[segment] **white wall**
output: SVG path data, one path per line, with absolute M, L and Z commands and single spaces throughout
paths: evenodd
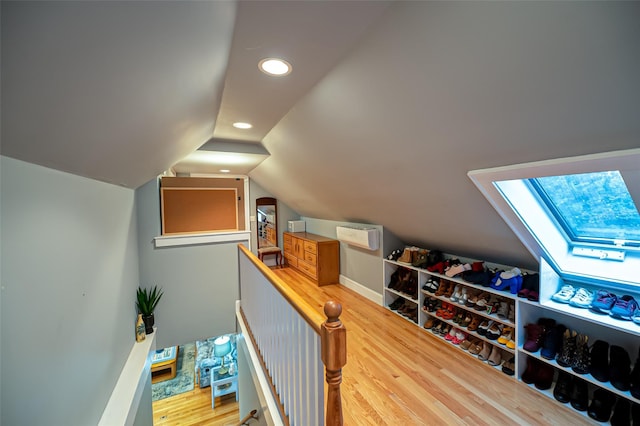
M 135 293 L 138 281 L 138 263 L 134 195 L 132 190 L 56 171 L 1 156 L 0 163 L 1 186 L 2 270 L 2 361 L 2 425 L 88 425 L 97 424 L 134 341 Z
M 237 243 L 225 243 L 158 248 L 154 246 L 153 238 L 160 235 L 160 201 L 158 180 L 154 179 L 136 190 L 136 201 L 138 216 L 140 285 L 146 287 L 156 284 L 163 289 L 164 295 L 155 312 L 155 321 L 158 328 L 157 347 L 160 348 L 192 342 L 199 339 L 235 332 L 235 302 L 239 297 L 238 258 Z

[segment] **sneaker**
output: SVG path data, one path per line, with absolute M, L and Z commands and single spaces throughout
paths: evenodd
M 640 307 L 638 307 L 633 314 L 631 318 L 632 321 L 637 324 L 640 325 Z
M 591 305 L 591 310 L 597 313 L 601 313 L 608 314 L 615 304 L 617 299 L 616 295 L 605 290 L 598 290 Z
M 561 303 L 568 303 L 575 294 L 577 290 L 572 286 L 567 284 L 563 286 L 560 290 L 551 297 L 552 300 Z
M 595 297 L 595 293 L 591 291 L 581 287 L 579 287 L 574 296 L 569 300 L 569 305 L 580 308 L 589 308 Z
M 626 320 L 631 320 L 634 313 L 638 308 L 638 304 L 632 296 L 628 295 L 625 295 L 620 298 L 618 298 L 613 307 L 610 311 L 610 316 L 617 319 Z

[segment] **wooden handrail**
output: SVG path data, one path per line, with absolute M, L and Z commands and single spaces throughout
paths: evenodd
M 262 272 L 263 276 L 269 280 L 272 284 L 298 313 L 314 330 L 318 334 L 320 334 L 320 325 L 324 322 L 325 318 L 320 314 L 305 300 L 292 290 L 279 278 L 273 274 L 271 270 L 250 251 L 247 247 L 242 244 L 238 244 L 239 248 L 256 267 Z
M 342 381 L 342 369 L 346 364 L 347 360 L 346 339 L 346 329 L 339 318 L 342 312 L 342 305 L 337 301 L 327 301 L 324 306 L 324 312 L 326 319 L 321 315 L 308 303 L 279 278 L 261 261 L 256 257 L 242 244 L 238 244 L 239 248 L 263 275 L 320 337 L 321 351 L 321 359 L 325 367 L 325 374 L 327 385 L 327 405 L 325 411 L 325 426 L 343 426 L 343 416 L 340 385 Z M 240 313 L 249 327 L 250 338 L 255 347 L 256 344 L 248 323 L 241 307 Z M 262 359 L 261 364 L 266 373 L 269 374 Z M 283 416 L 284 411 L 280 411 Z
M 324 311 L 327 319 L 322 325 L 321 339 L 322 361 L 325 366 L 326 381 L 328 385 L 327 403 L 325 419 L 326 426 L 343 426 L 343 421 L 342 406 L 340 386 L 342 379 L 342 369 L 346 363 L 347 359 L 346 348 L 346 329 L 339 318 L 342 312 L 342 307 L 340 303 L 332 301 L 327 301 L 324 306 Z

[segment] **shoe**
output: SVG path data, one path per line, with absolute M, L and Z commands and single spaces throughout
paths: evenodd
M 502 333 L 497 340 L 498 344 L 506 345 L 511 339 L 512 341 L 513 332 L 513 328 L 511 327 L 504 327 L 502 331 Z
M 474 341 L 471 345 L 468 350 L 470 354 L 474 355 L 478 355 L 482 350 L 484 347 L 484 342 L 478 339 Z
M 542 341 L 544 327 L 538 324 L 527 324 L 525 327 L 526 339 L 524 344 L 523 349 L 529 352 L 536 352 L 540 349 Z
M 569 305 L 580 308 L 589 308 L 595 297 L 595 293 L 582 287 L 577 289 L 575 294 L 569 301 Z
M 629 401 L 625 398 L 618 398 L 612 415 L 610 420 L 611 426 L 629 426 L 631 422 L 631 406 Z
M 453 292 L 450 297 L 451 302 L 457 302 L 461 294 L 461 293 L 462 288 L 460 284 L 456 285 Z
M 632 415 L 633 426 L 640 426 L 640 403 L 633 402 L 632 405 L 631 411 Z
M 459 344 L 460 348 L 464 350 L 468 350 L 472 344 L 473 343 L 470 339 L 466 339 Z
M 389 260 L 397 261 L 399 257 L 403 254 L 403 250 L 397 249 L 395 250 L 393 250 L 387 257 L 388 261 Z
M 389 309 L 396 311 L 397 310 L 402 306 L 404 305 L 405 298 L 399 297 L 398 298 L 388 305 Z
M 467 328 L 468 331 L 477 331 L 478 328 L 482 321 L 482 319 L 481 318 L 477 316 L 473 316 L 471 321 Z
M 589 348 L 588 343 L 588 336 L 583 334 L 578 334 L 576 341 L 576 346 L 575 353 L 573 359 L 572 366 L 572 370 L 578 374 L 588 374 L 590 371 Z
M 434 326 L 435 320 L 433 317 L 429 317 L 425 322 L 423 326 L 426 329 L 430 329 Z
M 540 354 L 544 358 L 550 360 L 554 360 L 562 344 L 562 338 L 566 328 L 564 325 L 558 324 L 547 332 L 544 337 Z
M 597 380 L 601 382 L 609 382 L 609 345 L 607 342 L 600 340 L 596 340 L 592 346 L 590 352 L 590 367 L 592 376 Z
M 502 372 L 512 377 L 515 373 L 515 357 L 512 356 L 509 360 L 505 360 L 502 365 Z
M 617 319 L 626 320 L 630 321 L 635 312 L 638 308 L 638 303 L 631 295 L 625 295 L 617 299 L 613 307 L 610 311 L 610 316 Z
M 501 336 L 504 326 L 499 323 L 495 322 L 487 329 L 486 334 L 486 338 L 490 340 L 496 340 Z
M 631 318 L 632 321 L 636 324 L 640 325 L 640 307 L 636 309 Z
M 490 285 L 490 287 L 496 290 L 509 290 L 513 294 L 517 294 L 521 288 L 523 279 L 521 271 L 517 268 L 513 268 L 512 270 L 508 271 L 502 272 L 496 276 Z
M 559 303 L 569 303 L 570 299 L 575 295 L 576 289 L 571 285 L 567 284 L 562 286 L 560 290 L 550 297 L 552 300 Z
M 596 293 L 590 309 L 594 312 L 604 314 L 608 314 L 616 303 L 617 297 L 616 295 L 605 290 L 598 290 Z
M 474 271 L 472 266 L 472 270 L 463 272 L 460 277 L 464 280 L 471 283 L 480 285 L 484 287 L 489 287 L 491 282 L 492 274 L 488 271 Z
M 449 331 L 450 332 L 445 335 L 445 340 L 450 341 L 454 339 L 457 331 L 456 329 L 452 327 Z
M 571 398 L 571 392 L 573 384 L 573 376 L 568 373 L 563 371 L 559 371 L 558 379 L 554 388 L 553 393 L 555 399 L 562 403 L 566 403 L 570 402 Z
M 474 308 L 478 300 L 478 294 L 476 293 L 469 292 L 467 299 L 465 302 L 465 306 L 470 308 Z
M 452 306 L 454 305 L 448 304 L 447 305 L 447 309 L 442 311 L 442 318 L 445 320 L 451 320 L 455 317 L 456 313 L 456 308 Z
M 630 392 L 633 397 L 640 400 L 640 349 L 638 356 L 634 365 L 634 368 L 630 376 Z M 640 424 L 640 416 L 638 416 L 638 421 Z
M 455 337 L 450 341 L 455 345 L 459 345 L 465 341 L 466 341 L 468 335 L 460 330 L 457 330 Z
M 461 295 L 458 298 L 458 304 L 465 306 L 466 306 L 466 302 L 468 298 L 468 295 L 466 287 L 463 287 L 461 291 Z
M 523 280 L 522 284 L 521 289 L 518 293 L 518 297 L 525 298 L 532 301 L 539 301 L 539 274 L 535 273 L 531 274 L 525 273 L 523 276 Z
M 615 388 L 621 391 L 630 391 L 630 378 L 631 372 L 629 355 L 625 349 L 619 346 L 611 345 L 610 350 L 609 375 L 611 385 Z
M 414 250 L 418 250 L 417 247 L 405 247 L 403 252 L 401 256 L 397 259 L 397 262 L 402 264 L 411 265 L 412 261 L 412 253 Z
M 477 300 L 475 304 L 474 309 L 480 311 L 486 310 L 487 305 L 489 301 L 490 297 L 489 293 L 484 292 L 486 293 L 481 293 L 478 297 L 477 295 Z
M 500 302 L 499 303 L 499 307 L 497 311 L 497 316 L 502 319 L 506 319 L 508 315 L 509 311 L 509 305 L 506 301 L 502 301 Z
M 478 358 L 482 361 L 487 361 L 491 353 L 491 351 L 493 347 L 494 346 L 486 342 L 483 343 L 483 348 L 479 354 L 478 353 Z
M 440 279 L 439 281 L 438 279 L 438 287 L 435 292 L 435 296 L 439 296 L 437 297 L 443 296 L 448 289 L 448 282 L 447 282 L 444 280 Z
M 599 388 L 594 391 L 592 402 L 591 400 L 588 410 L 588 415 L 597 421 L 602 422 L 607 422 L 611 416 L 612 410 L 615 400 L 614 395 L 605 389 Z
M 576 344 L 577 332 L 569 329 L 566 329 L 563 335 L 563 339 L 562 348 L 561 352 L 557 356 L 556 360 L 559 365 L 566 368 L 572 365 Z
M 491 353 L 488 358 L 488 364 L 494 366 L 500 365 L 502 362 L 502 352 L 497 346 L 493 346 Z
M 473 319 L 473 317 L 468 313 L 466 313 L 464 319 L 460 322 L 460 326 L 464 328 L 468 327 L 472 321 Z
M 427 265 L 427 259 L 429 251 L 425 249 L 419 249 L 415 254 L 414 258 L 412 262 L 412 266 L 420 268 L 425 268 Z
M 577 377 L 573 379 L 573 387 L 571 393 L 571 398 L 570 403 L 572 407 L 576 410 L 581 411 L 587 411 L 589 403 L 588 396 L 588 387 L 587 382 Z
M 522 381 L 527 384 L 533 384 L 536 379 L 538 372 L 542 362 L 536 359 L 531 357 L 527 357 L 527 361 L 526 368 L 521 377 Z
M 493 321 L 490 321 L 485 319 L 481 322 L 476 331 L 479 335 L 484 336 L 486 335 L 488 329 L 493 323 Z
M 455 283 L 451 282 L 448 282 L 448 287 L 444 294 L 445 297 L 450 298 L 451 298 L 454 293 L 455 289 Z
M 534 384 L 537 389 L 544 390 L 550 389 L 553 383 L 554 375 L 556 370 L 550 365 L 545 363 L 541 363 L 538 370 L 536 380 L 535 378 Z

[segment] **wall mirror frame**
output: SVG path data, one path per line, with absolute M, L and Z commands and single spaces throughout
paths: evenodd
M 270 197 L 256 198 L 256 224 L 258 249 L 269 247 L 278 247 L 277 211 L 277 199 Z

